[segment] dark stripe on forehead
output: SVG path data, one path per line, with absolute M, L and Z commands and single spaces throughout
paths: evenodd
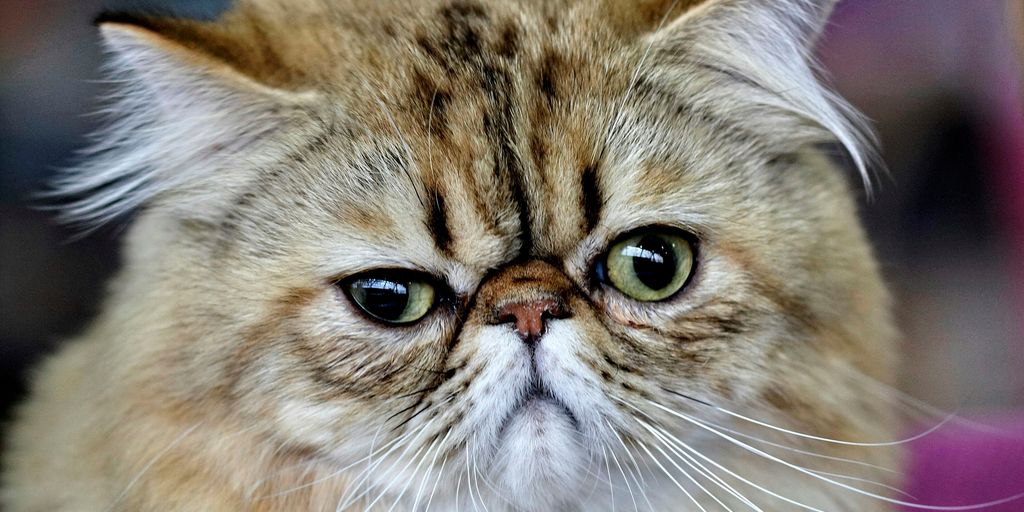
M 417 67 L 413 67 L 410 86 L 410 94 L 411 104 L 409 110 L 417 115 L 426 132 L 440 141 L 446 140 L 450 133 L 448 117 L 448 107 L 451 102 L 451 94 L 445 89 L 436 84 L 425 72 Z
M 520 253 L 526 255 L 532 248 L 531 216 L 523 170 L 516 148 L 517 128 L 515 103 L 516 83 L 511 69 L 520 48 L 521 28 L 510 19 L 502 21 L 479 4 L 466 1 L 457 1 L 438 9 L 440 34 L 422 34 L 416 40 L 428 58 L 442 67 L 451 82 L 463 81 L 480 90 L 484 100 L 482 119 L 483 131 L 491 152 L 493 181 L 483 197 L 497 197 L 512 202 L 518 211 L 520 230 Z M 453 98 L 446 96 L 440 99 L 445 103 Z M 479 181 L 484 184 L 492 180 L 485 178 Z M 499 212 L 501 205 L 491 205 Z
M 440 11 L 447 33 L 444 42 L 444 47 L 447 52 L 458 61 L 466 61 L 481 54 L 481 46 L 480 25 L 488 20 L 488 14 L 481 5 L 470 2 L 454 2 L 448 6 L 443 7 Z
M 533 251 L 532 215 L 526 194 L 524 181 L 520 172 L 513 175 L 513 197 L 519 212 L 520 236 L 520 245 L 519 254 L 522 256 L 528 255 Z
M 519 43 L 520 34 L 518 25 L 512 22 L 506 22 L 501 29 L 497 44 L 495 49 L 499 56 L 507 58 L 513 57 L 519 50 Z
M 484 129 L 493 152 L 493 170 L 496 181 L 510 190 L 512 200 L 518 212 L 520 231 L 520 255 L 530 254 L 533 246 L 532 227 L 532 216 L 527 194 L 523 168 L 514 147 L 514 143 L 511 138 L 514 128 L 512 120 L 511 85 L 507 72 L 502 72 L 503 81 L 496 82 L 491 90 L 494 113 L 484 113 Z
M 593 230 L 600 220 L 603 207 L 603 198 L 597 173 L 597 164 L 592 163 L 583 168 L 581 180 L 581 206 L 585 223 L 584 228 L 585 232 L 588 233 Z
M 557 74 L 565 72 L 565 64 L 560 54 L 556 53 L 550 49 L 546 49 L 542 57 L 540 66 L 536 81 L 536 85 L 541 94 L 547 102 L 549 107 L 554 103 L 557 98 L 558 94 L 557 84 L 556 80 Z
M 514 106 L 515 84 L 506 62 L 484 60 L 480 66 L 481 86 L 490 101 L 483 118 L 484 130 L 493 152 L 495 178 L 511 190 L 512 198 L 519 213 L 520 235 L 520 255 L 528 255 L 532 250 L 533 246 L 531 209 L 529 205 L 523 167 L 515 146 L 516 127 Z
M 546 167 L 548 152 L 547 140 L 552 110 L 558 98 L 559 93 L 557 86 L 556 75 L 564 70 L 561 56 L 548 48 L 544 51 L 535 75 L 534 86 L 536 90 L 536 97 L 529 137 L 529 149 L 532 156 L 535 169 L 543 175 L 547 171 Z
M 444 254 L 449 254 L 451 250 L 452 235 L 448 223 L 444 197 L 436 189 L 428 191 L 428 198 L 431 202 L 427 222 L 427 228 L 440 252 Z
M 450 75 L 464 70 L 478 60 L 483 49 L 481 45 L 481 32 L 489 19 L 488 13 L 481 5 L 469 2 L 454 2 L 439 9 L 438 14 L 440 23 L 441 33 L 436 33 L 434 28 L 428 27 L 425 32 L 415 37 L 415 42 L 429 59 L 437 63 Z

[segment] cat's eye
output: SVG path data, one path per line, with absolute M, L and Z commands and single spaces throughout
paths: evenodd
M 633 232 L 613 243 L 606 255 L 598 261 L 595 270 L 599 279 L 613 286 L 624 294 L 634 299 L 647 302 L 664 300 L 678 292 L 686 283 L 692 272 L 694 264 L 694 248 L 690 241 L 678 231 L 667 228 L 653 228 Z
M 354 304 L 375 319 L 392 324 L 408 324 L 421 319 L 429 312 L 436 300 L 435 288 L 427 277 L 413 273 L 381 271 L 362 274 L 341 283 L 342 287 Z

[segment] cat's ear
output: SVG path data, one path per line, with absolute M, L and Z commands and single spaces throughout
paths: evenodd
M 688 34 L 699 35 L 702 42 L 708 47 L 719 46 L 725 51 L 745 50 L 763 55 L 767 53 L 780 57 L 808 59 L 816 42 L 826 27 L 830 16 L 838 0 L 706 0 L 691 3 L 680 16 L 670 20 L 658 30 L 662 36 L 675 37 Z M 755 57 L 752 53 L 745 57 Z
M 66 221 L 91 227 L 121 216 L 145 204 L 160 203 L 184 212 L 201 212 L 213 189 L 230 189 L 232 184 L 243 180 L 243 169 L 249 162 L 242 156 L 252 154 L 298 116 L 313 101 L 313 94 L 297 89 L 280 70 L 273 67 L 271 50 L 244 25 L 150 16 L 107 14 L 97 19 L 113 80 L 112 102 L 106 109 L 113 117 L 112 123 L 98 134 L 98 143 L 86 153 L 83 164 L 66 172 L 56 183 L 56 193 L 69 199 L 61 211 Z
M 149 82 L 156 84 L 171 82 L 184 85 L 199 79 L 202 86 L 216 85 L 229 86 L 265 95 L 279 95 L 290 89 L 299 88 L 304 74 L 291 66 L 276 46 L 270 32 L 280 29 L 250 9 L 239 7 L 214 20 L 204 20 L 163 16 L 139 15 L 111 12 L 101 14 L 95 21 L 115 65 L 130 70 Z
M 877 163 L 875 138 L 865 119 L 837 95 L 822 84 L 814 58 L 814 47 L 826 27 L 836 0 L 705 0 L 689 7 L 682 15 L 667 20 L 651 36 L 660 58 L 673 70 L 680 84 L 697 73 L 710 77 L 711 83 L 703 82 L 694 101 L 731 109 L 727 114 L 769 136 L 777 136 L 779 147 L 795 151 L 805 146 L 837 143 L 845 149 L 870 190 L 869 167 Z

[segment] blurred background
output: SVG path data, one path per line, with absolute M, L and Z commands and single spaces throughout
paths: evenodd
M 820 47 L 820 57 L 839 91 L 877 124 L 889 173 L 880 175 L 877 194 L 862 201 L 863 215 L 896 298 L 899 322 L 905 334 L 902 388 L 931 404 L 1024 434 L 1024 110 L 1021 66 L 1014 45 L 1024 38 L 1024 31 L 1009 14 L 1012 8 L 1024 11 L 1024 0 L 845 0 L 839 5 Z M 96 312 L 107 279 L 117 267 L 118 226 L 110 226 L 79 240 L 32 206 L 32 195 L 87 142 L 85 135 L 101 123 L 94 113 L 103 89 L 97 33 L 90 22 L 101 9 L 156 5 L 199 17 L 215 15 L 227 2 L 223 0 L 116 2 L 97 0 L 2 0 L 0 15 L 0 412 L 6 420 L 12 404 L 23 395 L 27 368 L 78 329 Z M 979 439 L 977 430 L 963 432 L 953 429 L 918 443 L 912 465 L 919 474 L 941 464 L 942 474 L 916 478 L 910 485 L 941 504 L 976 502 L 1024 489 L 1024 442 Z M 948 468 L 978 460 L 979 456 L 1006 459 L 974 476 L 996 481 L 991 488 L 962 489 L 965 476 Z M 1024 510 L 1024 501 L 990 510 Z

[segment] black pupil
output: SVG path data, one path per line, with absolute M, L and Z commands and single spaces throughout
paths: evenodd
M 633 257 L 633 265 L 636 276 L 643 284 L 654 290 L 660 290 L 671 284 L 675 276 L 677 264 L 675 253 L 670 243 L 663 238 L 655 235 L 645 235 L 631 248 L 630 253 Z
M 361 279 L 353 283 L 354 295 L 359 298 L 358 303 L 369 313 L 385 320 L 399 320 L 406 308 L 409 300 L 409 293 L 406 285 L 385 279 Z

